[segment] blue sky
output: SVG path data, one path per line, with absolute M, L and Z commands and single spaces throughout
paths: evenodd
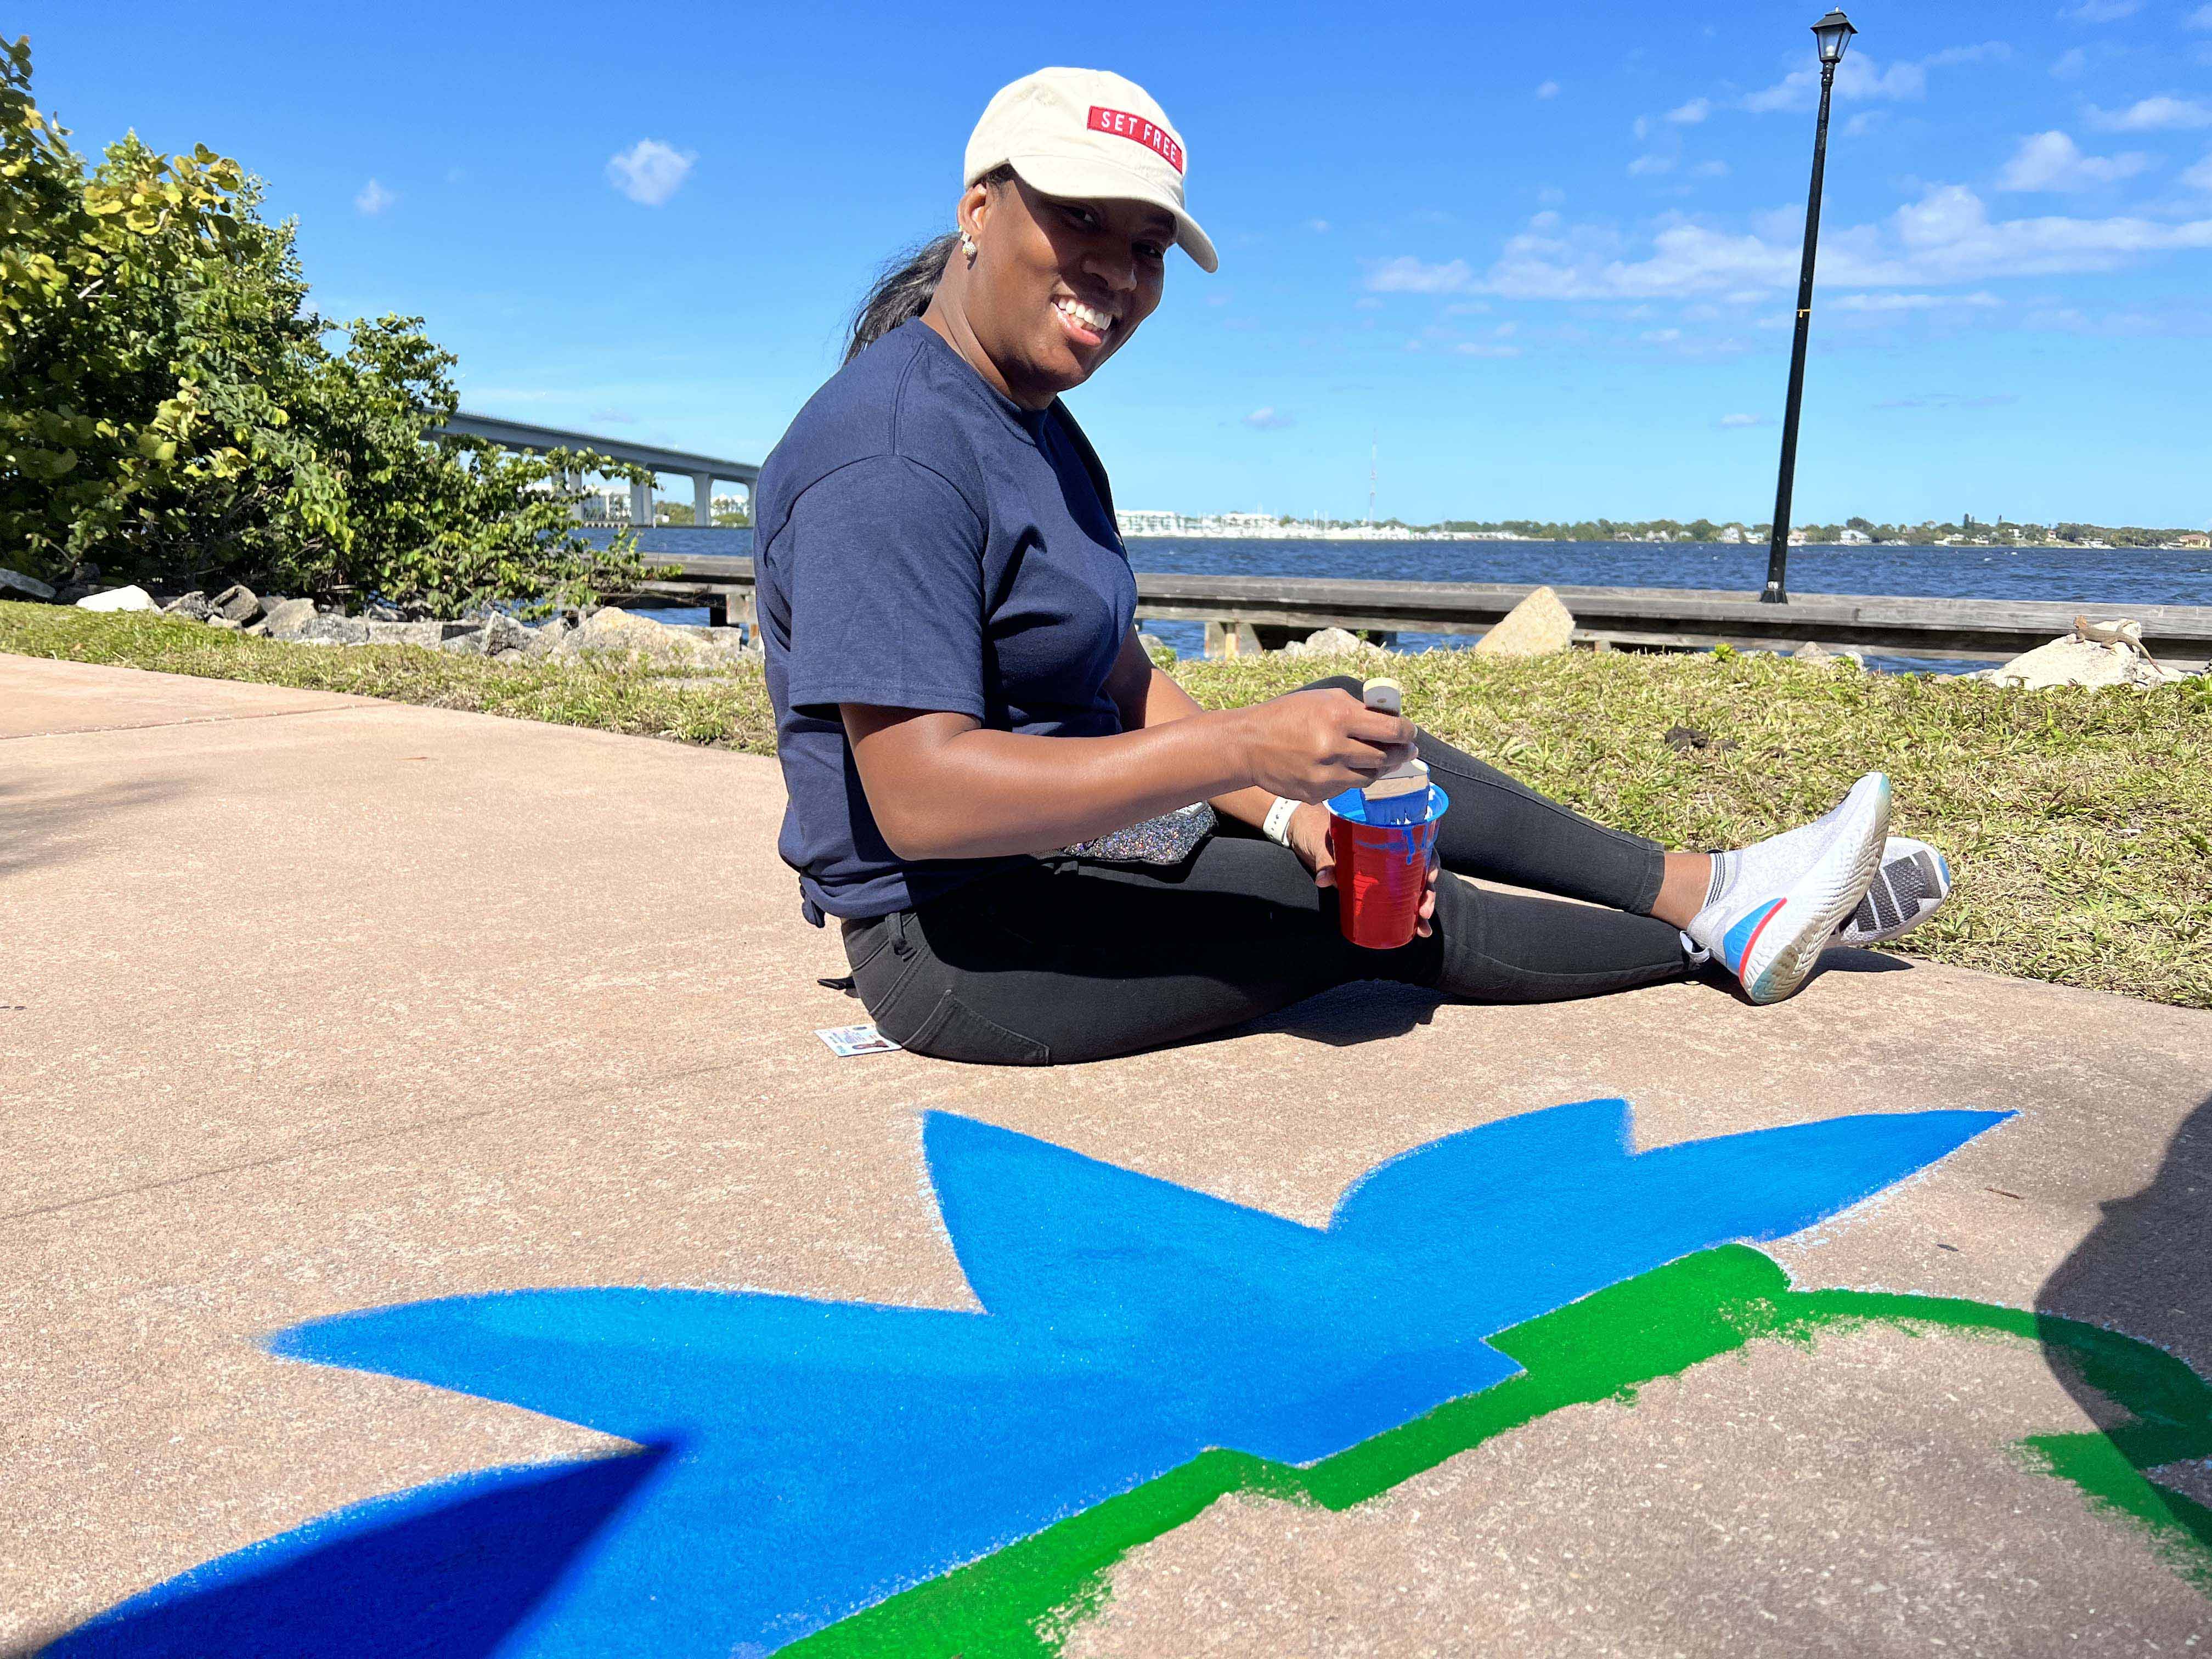
M 1813 121 L 1812 3 L 1131 8 L 691 7 L 167 4 L 32 1 L 8 26 L 33 38 L 40 98 L 92 149 L 131 127 L 163 149 L 207 142 L 265 178 L 272 211 L 298 217 L 306 268 L 325 313 L 416 313 L 460 359 L 465 407 L 757 459 L 836 363 L 845 314 L 884 257 L 950 224 L 965 135 L 992 90 L 1046 63 L 1115 68 L 1158 97 L 1188 143 L 1191 205 L 1221 248 L 1217 277 L 1175 256 L 1163 307 L 1097 380 L 1069 398 L 1111 468 L 1121 506 L 1362 514 L 1371 434 L 1381 448 L 1379 511 L 1407 517 L 1764 517 L 1770 509 Z M 1795 516 L 2212 522 L 2212 3 L 2205 0 L 2033 0 L 2026 7 L 1868 2 L 1838 87 Z

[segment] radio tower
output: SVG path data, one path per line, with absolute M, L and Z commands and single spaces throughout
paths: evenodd
M 1376 465 L 1379 445 L 1376 434 L 1370 433 L 1370 469 L 1369 501 L 1366 523 L 1369 527 L 1373 526 L 1376 500 Z

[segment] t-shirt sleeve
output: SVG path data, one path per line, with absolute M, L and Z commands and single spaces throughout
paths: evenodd
M 973 507 L 942 475 L 903 457 L 884 455 L 854 462 L 820 479 L 799 497 L 784 532 L 790 612 L 787 699 L 792 707 L 835 717 L 835 704 L 848 702 L 984 716 L 984 525 Z

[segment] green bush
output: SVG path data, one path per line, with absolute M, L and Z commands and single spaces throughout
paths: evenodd
M 110 579 L 203 587 L 240 579 L 315 597 L 372 596 L 442 615 L 490 600 L 520 600 L 538 610 L 586 603 L 646 573 L 629 532 L 602 546 L 579 533 L 568 477 L 586 472 L 635 479 L 641 471 L 586 453 L 520 456 L 473 440 L 429 435 L 455 411 L 451 357 L 422 336 L 420 319 L 390 316 L 335 326 L 310 309 L 291 223 L 261 221 L 259 183 L 204 147 L 170 158 L 126 136 L 90 168 L 32 97 L 28 40 L 0 43 L 0 562 L 57 580 L 88 564 Z

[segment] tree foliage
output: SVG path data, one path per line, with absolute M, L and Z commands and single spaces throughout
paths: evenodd
M 570 480 L 586 472 L 636 479 L 641 471 L 586 453 L 517 455 L 474 440 L 431 435 L 456 410 L 452 358 L 424 337 L 420 319 L 391 316 L 334 326 L 310 308 L 291 222 L 264 222 L 259 182 L 204 147 L 165 157 L 128 135 L 90 167 L 32 96 L 29 43 L 0 41 L 0 561 L 56 580 L 94 562 L 109 577 L 176 586 L 246 579 L 297 593 L 370 596 L 444 615 L 492 600 L 520 600 L 538 609 L 580 604 L 645 573 L 630 534 L 602 546 L 578 532 Z

